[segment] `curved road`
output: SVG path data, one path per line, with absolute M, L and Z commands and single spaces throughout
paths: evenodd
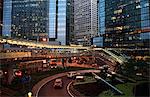
M 70 81 L 71 83 L 71 79 L 69 79 L 65 76 L 66 77 L 62 77 L 63 84 L 63 88 L 59 89 L 55 89 L 53 86 L 54 80 L 51 81 L 47 83 L 40 89 L 39 94 L 38 96 L 41 97 L 70 97 L 70 96 L 67 91 L 67 86 L 69 83 Z
M 57 96 L 61 97 L 59 96 L 64 97 L 70 97 L 67 91 L 67 86 L 71 81 L 71 79 L 69 79 L 66 77 L 67 71 L 66 73 L 62 73 L 51 76 L 42 80 L 35 85 L 32 90 L 34 96 L 35 94 L 35 97 L 59 97 Z M 57 77 L 58 79 L 60 76 L 63 80 L 63 85 L 64 85 L 62 89 L 54 89 L 53 86 L 54 81 Z M 80 70 L 75 72 L 81 73 L 96 72 L 94 73 L 99 72 L 100 72 L 100 70 Z

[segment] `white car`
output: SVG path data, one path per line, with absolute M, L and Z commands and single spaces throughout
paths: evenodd
M 68 78 L 72 78 L 76 76 L 76 75 L 80 75 L 80 73 L 74 72 L 68 72 L 67 75 Z
M 53 87 L 56 88 L 62 88 L 63 87 L 63 83 L 61 78 L 59 78 L 55 80 Z

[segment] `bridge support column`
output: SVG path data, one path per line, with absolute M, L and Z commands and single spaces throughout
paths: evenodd
M 62 58 L 62 62 L 63 68 L 66 68 L 67 66 L 67 60 L 68 62 L 67 58 Z
M 10 85 L 13 79 L 13 69 L 12 65 L 9 65 L 8 68 L 8 76 L 7 80 L 8 78 L 7 84 L 9 84 Z

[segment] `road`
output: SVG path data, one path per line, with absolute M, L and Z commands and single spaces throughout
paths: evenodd
M 37 83 L 32 89 L 33 96 L 38 97 L 59 97 L 57 96 L 61 97 L 59 96 L 64 97 L 68 97 L 69 95 L 66 90 L 66 88 L 68 83 L 71 82 L 71 79 L 67 79 L 67 78 L 63 76 L 66 76 L 66 73 L 59 73 L 61 74 L 57 74 L 46 78 Z M 62 89 L 58 90 L 53 88 L 53 83 L 56 78 L 58 78 L 61 77 L 63 78 L 64 86 Z M 100 70 L 78 70 L 80 71 L 75 71 L 81 73 L 93 72 L 97 73 L 95 72 L 100 72 Z
M 63 88 L 61 89 L 54 89 L 53 85 L 54 81 L 54 80 L 51 81 L 46 84 L 40 89 L 39 94 L 38 96 L 41 97 L 70 97 L 67 91 L 67 86 L 69 83 L 70 81 L 71 83 L 71 79 L 69 79 L 66 77 L 62 77 L 63 83 Z

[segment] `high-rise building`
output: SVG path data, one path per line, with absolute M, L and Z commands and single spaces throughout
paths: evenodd
M 21 38 L 29 40 L 43 41 L 47 41 L 47 42 L 51 41 L 55 41 L 60 43 L 60 44 L 64 45 L 68 44 L 67 39 L 68 38 L 67 35 L 67 15 L 66 11 L 67 5 L 67 0 L 4 0 L 4 20 L 3 35 L 6 36 L 10 36 L 13 38 Z
M 103 35 L 105 34 L 105 0 L 98 0 L 98 35 L 92 38 L 92 44 L 98 46 L 99 47 L 103 47 L 104 45 L 104 39 Z
M 3 17 L 3 0 L 0 0 L 0 36 L 2 36 L 2 29 L 3 21 L 2 23 Z
M 49 38 L 51 39 L 55 39 L 55 41 L 57 41 L 61 42 L 62 45 L 65 45 L 69 43 L 67 41 L 68 39 L 67 33 L 68 35 L 67 29 L 68 25 L 67 27 L 67 11 L 66 13 L 67 9 L 66 10 L 67 6 L 67 0 L 48 0 L 49 2 Z
M 67 29 L 68 35 L 67 36 L 69 37 L 67 41 L 70 43 L 68 44 L 74 44 L 74 0 L 68 0 L 67 3 L 67 25 L 68 25 Z
M 104 46 L 111 47 L 119 47 L 136 48 L 149 47 L 150 35 L 150 7 L 149 0 L 99 0 L 99 33 L 103 35 L 104 41 Z
M 90 46 L 92 44 L 91 39 L 93 36 L 97 35 L 98 29 L 98 19 L 97 10 L 98 12 L 97 5 L 97 0 L 74 0 L 74 28 L 75 40 L 77 44 L 85 45 L 86 46 Z

